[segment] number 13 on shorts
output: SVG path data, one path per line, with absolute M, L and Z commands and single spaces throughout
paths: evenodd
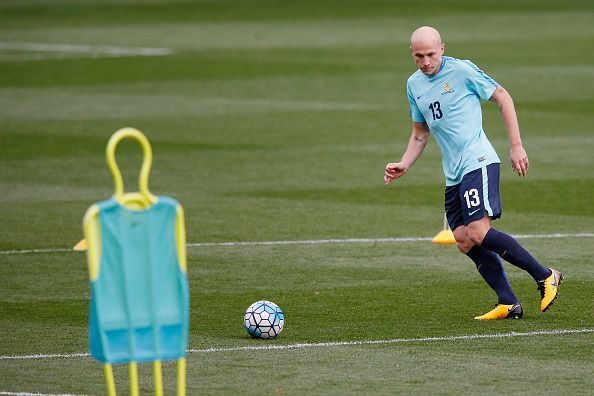
M 480 204 L 480 196 L 478 190 L 475 188 L 465 191 L 464 196 L 466 203 L 468 209 L 479 206 Z
M 494 219 L 501 217 L 501 206 L 499 196 L 499 163 L 494 163 L 475 170 L 465 175 L 460 183 L 450 186 L 446 186 L 445 195 L 445 206 L 448 223 L 452 229 L 461 225 L 467 225 L 473 221 L 480 220 L 485 214 Z

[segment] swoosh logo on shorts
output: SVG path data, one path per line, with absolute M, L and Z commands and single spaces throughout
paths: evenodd
M 475 213 L 479 211 L 481 209 L 478 209 L 472 212 L 469 212 L 469 216 L 471 216 Z

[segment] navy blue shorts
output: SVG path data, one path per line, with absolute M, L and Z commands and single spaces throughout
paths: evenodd
M 492 219 L 496 219 L 501 217 L 501 207 L 499 190 L 500 167 L 499 163 L 494 163 L 465 174 L 459 184 L 451 186 L 446 186 L 445 193 L 445 210 L 449 226 L 453 230 L 461 225 L 467 225 L 472 222 L 482 219 L 486 213 Z

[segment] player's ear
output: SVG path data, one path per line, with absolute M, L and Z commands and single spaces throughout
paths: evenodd
M 441 55 L 443 55 L 445 50 L 445 43 L 442 43 L 441 46 Z

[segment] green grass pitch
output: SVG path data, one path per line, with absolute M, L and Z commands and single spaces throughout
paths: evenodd
M 69 355 L 87 352 L 89 295 L 85 255 L 68 250 L 82 238 L 81 222 L 88 206 L 112 194 L 112 181 L 103 158 L 106 142 L 114 131 L 128 125 L 144 130 L 153 145 L 154 161 L 150 187 L 154 193 L 175 196 L 185 207 L 189 243 L 212 243 L 188 248 L 191 309 L 188 394 L 390 394 L 394 393 L 443 394 L 588 394 L 594 389 L 594 265 L 593 155 L 594 139 L 594 8 L 590 1 L 337 1 L 263 1 L 4 0 L 0 8 L 0 393 L 103 394 L 105 389 L 101 366 L 89 358 Z M 406 177 L 387 189 L 382 182 L 384 163 L 399 159 L 411 134 L 404 83 L 415 68 L 407 47 L 411 31 L 424 23 L 440 28 L 448 55 L 473 60 L 513 95 L 531 165 L 527 179 L 516 177 L 509 166 L 506 134 L 495 104 L 484 103 L 484 127 L 502 159 L 502 196 L 505 216 L 495 225 L 512 234 L 566 235 L 521 240 L 544 263 L 562 270 L 567 277 L 558 300 L 547 314 L 538 312 L 539 293 L 528 275 L 506 264 L 510 280 L 526 311 L 524 320 L 479 323 L 471 319 L 497 302 L 470 262 L 451 246 L 435 246 L 426 241 L 220 246 L 220 242 L 320 240 L 324 239 L 432 237 L 442 227 L 443 187 L 439 151 L 434 139 Z M 286 313 L 286 327 L 279 338 L 268 342 L 249 339 L 241 324 L 244 310 L 257 299 L 274 300 Z M 134 189 L 141 156 L 135 144 L 124 142 L 118 154 L 128 190 Z M 141 366 L 141 391 L 152 392 L 150 367 Z M 125 367 L 115 368 L 119 393 L 127 393 Z M 166 387 L 173 390 L 175 366 L 168 363 L 164 369 Z M 167 52 L 157 57 L 131 54 L 138 47 Z M 63 354 L 67 357 L 23 359 L 37 354 Z M 514 333 L 524 336 L 492 338 L 466 337 Z M 244 349 L 251 346 L 294 346 L 290 349 Z M 115 57 L 112 46 L 127 53 Z M 555 330 L 588 331 L 556 334 Z

